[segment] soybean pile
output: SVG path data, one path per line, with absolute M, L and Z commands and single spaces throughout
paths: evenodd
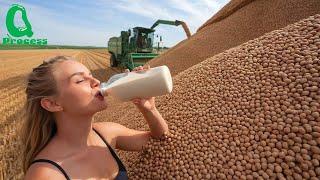
M 156 58 L 146 63 L 153 67 L 164 65 L 168 66 L 171 72 L 172 77 L 187 69 L 211 57 L 228 49 L 239 45 L 273 30 L 282 28 L 289 24 L 291 24 L 315 14 L 320 13 L 320 0 L 285 0 L 281 1 L 275 0 L 232 0 L 197 30 L 197 31 L 192 37 L 181 42 Z M 145 123 L 141 114 L 138 121 L 133 121 L 132 117 L 140 113 L 131 102 L 125 103 L 119 103 L 110 97 L 108 101 L 110 105 L 105 111 L 101 112 L 96 115 L 96 121 L 113 121 L 124 125 L 130 128 L 139 129 L 145 129 Z M 125 162 L 128 155 L 122 156 L 122 158 Z M 129 159 L 134 159 L 131 155 Z
M 279 29 L 315 14 L 320 13 L 320 1 L 318 0 L 263 0 L 233 0 L 210 19 L 190 38 L 181 42 L 167 52 L 156 58 L 150 62 L 151 67 L 163 65 L 167 65 L 171 71 L 172 75 L 175 75 L 192 66 L 197 64 L 210 57 L 258 37 L 273 30 Z
M 157 102 L 158 109 L 169 124 L 170 133 L 163 136 L 161 140 L 151 139 L 139 156 L 138 161 L 129 163 L 131 168 L 130 175 L 133 179 L 257 179 L 320 179 L 320 173 L 320 104 L 320 13 L 306 19 L 269 33 L 212 57 L 182 72 L 174 77 L 174 86 L 173 93 L 159 98 Z

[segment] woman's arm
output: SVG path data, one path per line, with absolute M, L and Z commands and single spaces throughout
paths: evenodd
M 169 131 L 168 126 L 166 122 L 163 118 L 159 112 L 156 108 L 152 108 L 154 109 L 147 110 L 141 109 L 140 111 L 143 115 L 144 117 L 147 122 L 150 129 L 151 134 L 153 138 L 159 138 L 165 133 Z
M 146 120 L 149 127 L 150 131 L 140 131 L 127 128 L 124 126 L 115 123 L 112 125 L 113 129 L 112 131 L 115 136 L 114 140 L 115 142 L 115 147 L 122 150 L 133 151 L 137 151 L 142 150 L 142 147 L 149 141 L 150 137 L 156 138 L 160 138 L 163 134 L 169 132 L 168 126 L 166 122 L 162 117 L 158 110 L 154 107 L 154 97 L 147 99 L 137 99 L 133 100 L 133 101 L 143 115 L 145 120 Z
M 168 126 L 166 122 L 156 108 L 155 110 L 143 111 L 142 113 L 149 126 L 150 130 L 151 131 L 141 131 L 130 129 L 118 124 L 117 126 L 116 135 L 117 133 L 115 147 L 122 150 L 133 151 L 137 151 L 141 150 L 144 145 L 148 143 L 150 137 L 156 138 L 160 138 L 163 134 L 169 131 Z
M 146 145 L 151 137 L 155 138 L 159 138 L 165 133 L 169 132 L 168 126 L 166 122 L 156 108 L 151 110 L 146 110 L 140 111 L 143 115 L 149 126 L 150 131 L 141 131 L 128 128 L 120 124 L 111 122 L 105 122 L 95 123 L 98 128 L 102 130 L 103 134 L 107 134 L 109 136 L 106 136 L 112 146 L 118 149 L 128 151 L 140 151 L 144 145 Z

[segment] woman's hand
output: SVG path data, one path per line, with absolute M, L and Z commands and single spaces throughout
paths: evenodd
M 130 101 L 133 102 L 140 111 L 150 111 L 156 109 L 155 104 L 155 97 L 152 97 L 148 98 L 135 98 Z M 149 65 L 145 68 L 141 66 L 137 67 L 132 70 L 132 72 L 137 72 L 146 71 L 150 69 L 150 67 Z M 125 72 L 130 72 L 129 69 L 126 69 Z

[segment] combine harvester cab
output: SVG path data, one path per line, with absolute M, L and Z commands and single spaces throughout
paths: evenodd
M 119 66 L 122 68 L 127 68 L 131 70 L 138 66 L 142 66 L 148 61 L 158 56 L 157 50 L 153 47 L 154 33 L 155 29 L 154 28 L 160 24 L 163 24 L 177 26 L 181 25 L 183 27 L 188 39 L 191 35 L 190 31 L 187 25 L 183 21 L 179 21 L 157 20 L 150 28 L 140 27 L 136 27 L 132 28 L 133 34 L 130 29 L 127 31 L 121 31 L 121 37 L 113 37 L 109 39 L 108 44 L 108 50 L 111 55 L 110 62 L 111 67 L 115 67 Z
M 136 67 L 138 66 L 142 66 L 148 61 L 159 55 L 156 53 L 154 53 L 153 43 L 154 33 L 155 30 L 147 28 L 140 27 L 136 27 L 134 28 L 133 29 L 133 36 L 130 36 L 130 40 L 129 51 L 132 52 L 128 54 L 128 60 L 127 67 L 131 70 Z
M 119 66 L 123 68 L 127 68 L 131 70 L 141 65 L 142 66 L 148 61 L 159 55 L 154 53 L 153 42 L 154 32 L 155 30 L 147 28 L 139 27 L 132 28 L 133 32 L 131 34 L 131 30 L 125 31 L 121 31 L 121 37 L 111 37 L 108 43 L 108 48 L 111 55 L 110 63 L 111 67 L 115 67 Z

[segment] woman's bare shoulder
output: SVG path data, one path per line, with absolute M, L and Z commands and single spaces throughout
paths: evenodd
M 93 128 L 99 132 L 109 144 L 110 145 L 114 148 L 115 148 L 115 140 L 117 133 L 116 135 L 116 131 L 115 131 L 118 124 L 119 123 L 109 122 L 95 122 L 97 123 L 93 123 Z
M 93 127 L 99 129 L 104 129 L 111 130 L 118 125 L 120 124 L 113 122 L 95 122 L 94 124 L 93 122 Z
M 119 127 L 119 126 L 123 126 L 118 123 L 112 122 L 95 122 L 97 123 L 93 123 L 93 127 L 97 130 L 99 130 L 103 131 L 104 134 L 111 136 L 113 136 L 115 132 Z
M 24 178 L 26 180 L 40 180 L 44 179 L 49 180 L 58 179 L 56 180 L 62 179 L 60 180 L 65 179 L 64 175 L 54 166 L 48 163 L 41 162 L 37 162 L 37 163 L 32 164 L 27 171 Z

